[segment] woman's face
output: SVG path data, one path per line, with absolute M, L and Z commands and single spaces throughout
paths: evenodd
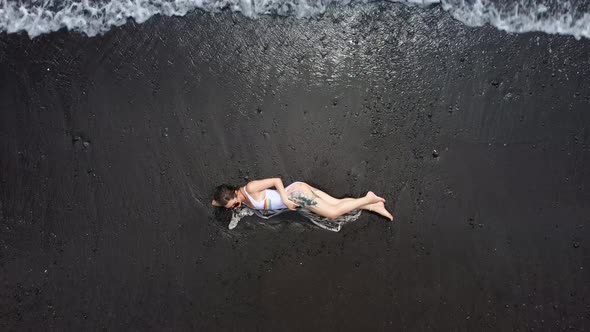
M 227 203 L 224 207 L 231 210 L 239 208 L 241 205 L 241 203 L 236 196 L 229 201 Z

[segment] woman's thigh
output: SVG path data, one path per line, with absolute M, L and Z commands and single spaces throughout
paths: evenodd
M 302 207 L 306 207 L 316 205 L 320 197 L 315 194 L 312 187 L 303 182 L 295 182 L 287 187 L 286 191 L 288 198 L 296 204 Z
M 292 186 L 287 190 L 287 194 L 290 200 L 299 206 L 308 209 L 316 214 L 324 217 L 333 218 L 335 209 L 333 204 L 329 201 L 323 198 L 322 195 L 318 195 L 315 188 L 303 182 L 298 182 Z
M 303 182 L 294 182 L 286 188 L 287 195 L 291 192 L 298 190 L 298 191 L 306 193 L 312 197 L 318 197 L 323 200 L 327 203 L 333 205 L 338 204 L 341 199 L 335 198 L 324 192 Z

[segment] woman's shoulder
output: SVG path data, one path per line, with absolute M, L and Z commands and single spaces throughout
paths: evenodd
M 240 190 L 245 190 L 248 194 L 253 195 L 251 194 L 256 194 L 265 190 L 259 190 L 256 180 L 246 183 L 244 186 L 240 187 Z

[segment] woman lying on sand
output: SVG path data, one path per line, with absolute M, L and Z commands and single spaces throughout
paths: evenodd
M 362 198 L 345 198 L 337 199 L 303 182 L 295 182 L 284 188 L 281 178 L 270 178 L 266 179 L 251 181 L 243 187 L 236 187 L 228 185 L 219 185 L 215 190 L 212 205 L 229 209 L 238 209 L 242 203 L 246 204 L 249 208 L 257 210 L 273 210 L 305 208 L 316 214 L 326 218 L 335 219 L 353 210 L 360 209 L 377 213 L 393 221 L 393 216 L 387 211 L 384 205 L 385 200 L 370 191 Z M 273 187 L 277 189 L 268 189 Z

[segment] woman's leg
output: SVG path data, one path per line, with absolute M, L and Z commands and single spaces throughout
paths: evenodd
M 301 183 L 296 186 L 293 186 L 288 192 L 290 200 L 297 204 L 310 210 L 318 215 L 333 219 L 338 217 L 351 211 L 369 205 L 377 203 L 381 203 L 385 200 L 377 196 L 373 192 L 368 192 L 366 196 L 361 198 L 336 199 L 304 183 Z
M 368 204 L 360 207 L 360 209 L 366 210 L 368 211 L 377 213 L 389 219 L 389 220 L 393 220 L 393 217 L 385 207 L 383 202 L 378 202 L 376 203 Z M 342 199 L 335 198 L 324 192 L 316 188 L 310 186 L 312 192 L 318 196 L 322 199 L 331 204 L 337 204 L 342 201 L 347 201 L 354 200 L 354 198 L 340 198 Z

